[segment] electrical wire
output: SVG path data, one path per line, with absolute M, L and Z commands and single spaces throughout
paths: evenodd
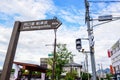
M 90 11 L 90 14 L 97 14 L 108 13 L 120 13 L 116 11 L 117 12 L 111 11 L 106 11 L 98 12 L 94 12 Z
M 111 3 L 112 2 L 113 3 L 120 2 L 120 1 L 89 1 L 87 2 L 96 3 Z

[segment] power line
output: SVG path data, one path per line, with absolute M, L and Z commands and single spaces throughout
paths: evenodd
M 113 3 L 120 2 L 120 1 L 89 1 L 87 2 L 96 3 Z
M 90 11 L 90 14 L 98 14 L 109 13 L 120 13 L 117 11 L 106 11 L 98 12 L 94 12 Z

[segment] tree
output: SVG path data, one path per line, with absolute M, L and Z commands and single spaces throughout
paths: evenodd
M 69 59 L 71 55 L 71 52 L 67 51 L 69 50 L 67 49 L 65 44 L 60 44 L 58 45 L 57 46 L 56 56 L 55 65 L 55 78 L 58 80 L 60 79 L 61 75 L 61 74 L 63 71 L 63 66 L 69 62 Z M 49 58 L 48 60 L 48 64 L 52 67 L 53 63 L 53 58 Z M 52 70 L 48 70 L 47 73 L 48 76 L 52 76 Z M 53 53 L 52 52 L 52 54 L 53 54 Z

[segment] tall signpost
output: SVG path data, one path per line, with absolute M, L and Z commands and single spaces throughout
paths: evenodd
M 17 45 L 19 38 L 20 31 L 26 31 L 41 30 L 45 30 L 56 29 L 62 24 L 56 17 L 55 19 L 43 20 L 29 21 L 22 22 L 18 21 L 15 22 L 13 30 L 9 44 L 6 56 L 4 63 L 2 74 L 0 80 L 9 80 L 10 76 L 13 63 L 16 50 L 17 46 Z
M 13 62 L 15 54 L 16 49 L 19 36 L 20 32 L 19 30 L 20 22 L 18 21 L 16 21 L 14 25 L 13 31 L 12 34 L 8 48 L 7 53 L 5 60 L 3 69 L 2 73 L 1 78 L 0 80 L 9 80 L 9 79 L 11 72 Z
M 92 72 L 92 80 L 96 80 L 96 68 L 95 63 L 94 50 L 94 43 L 93 38 L 94 40 L 93 34 L 93 30 L 90 26 L 90 21 L 89 8 L 89 2 L 86 0 L 85 1 L 85 6 L 86 10 L 85 19 L 86 24 L 87 22 L 87 26 L 88 30 L 87 28 L 89 41 L 90 52 L 91 58 Z

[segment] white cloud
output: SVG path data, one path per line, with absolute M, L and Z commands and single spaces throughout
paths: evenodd
M 13 1 L 6 0 L 2 0 L 1 2 L 0 9 L 1 11 L 0 12 L 1 12 L 7 15 L 14 16 L 14 19 L 17 20 L 29 20 L 42 19 L 46 18 L 46 15 L 45 14 L 52 11 L 53 9 L 54 11 L 54 7 L 55 8 L 53 3 L 52 0 L 44 0 L 46 1 L 42 0 L 36 0 L 38 1 L 32 0 L 11 0 Z
M 93 3 L 90 7 L 90 13 L 92 18 L 97 19 L 99 15 L 100 16 L 107 15 L 112 15 L 114 17 L 119 17 L 120 15 L 120 13 L 119 15 L 120 11 L 119 7 L 120 3 L 118 2 L 113 3 L 115 2 L 113 2 L 109 2 L 111 3 Z
M 77 9 L 73 7 L 69 8 L 71 9 L 60 9 L 59 17 L 60 16 L 61 17 L 66 21 L 71 23 L 75 23 L 80 24 L 84 23 L 84 11 L 82 10 Z

